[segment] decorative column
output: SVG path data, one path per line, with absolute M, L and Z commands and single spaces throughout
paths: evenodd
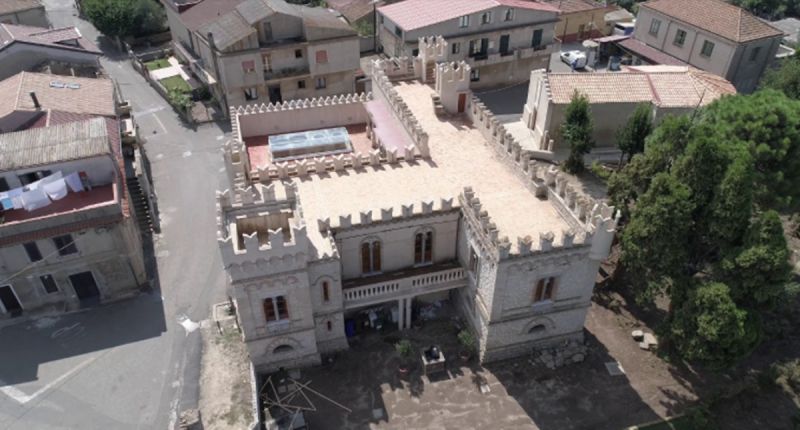
M 406 313 L 405 319 L 406 327 L 404 328 L 411 328 L 411 318 L 412 302 L 413 298 L 406 298 L 407 302 L 405 311 Z
M 403 305 L 404 303 L 404 298 L 403 300 L 402 298 L 398 300 L 398 328 L 402 331 L 405 327 L 405 320 L 404 322 L 405 313 Z

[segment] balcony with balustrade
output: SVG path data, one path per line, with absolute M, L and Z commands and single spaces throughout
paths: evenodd
M 456 262 L 449 262 L 420 267 L 416 267 L 379 275 L 343 281 L 344 309 L 352 309 L 365 306 L 370 306 L 384 302 L 463 287 L 467 285 L 467 279 L 466 270 Z
M 480 54 L 467 57 L 466 62 L 472 67 L 483 67 L 513 61 L 537 57 L 549 56 L 559 49 L 559 44 L 555 44 L 542 45 L 535 47 L 513 49 L 505 52 L 497 52 L 489 54 Z

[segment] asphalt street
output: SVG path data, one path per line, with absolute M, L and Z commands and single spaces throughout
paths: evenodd
M 169 429 L 179 411 L 197 404 L 201 342 L 196 327 L 209 319 L 211 304 L 225 300 L 225 280 L 216 242 L 215 193 L 223 180 L 221 146 L 229 136 L 224 126 L 206 125 L 194 129 L 184 126 L 173 111 L 132 67 L 126 57 L 102 39 L 91 25 L 79 19 L 71 0 L 44 0 L 53 26 L 76 25 L 84 37 L 96 41 L 106 54 L 101 61 L 106 71 L 119 85 L 123 98 L 130 101 L 151 162 L 162 230 L 154 237 L 155 289 L 134 299 L 109 304 L 77 313 L 37 318 L 0 329 L 0 429 Z

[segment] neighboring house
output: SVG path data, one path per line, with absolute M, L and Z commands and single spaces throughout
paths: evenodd
M 44 6 L 40 0 L 2 0 L 0 3 L 0 23 L 22 25 L 47 28 L 50 24 L 46 14 Z
M 117 117 L 115 88 L 111 79 L 69 77 L 27 72 L 23 72 L 0 82 L 0 124 L 0 134 L 35 127 L 47 126 L 70 119 L 85 119 L 95 116 L 101 116 L 113 119 Z
M 223 149 L 231 188 L 218 193 L 218 241 L 244 341 L 258 373 L 321 363 L 321 355 L 347 348 L 351 337 L 375 328 L 408 330 L 420 318 L 418 309 L 448 299 L 475 337 L 482 363 L 527 354 L 539 347 L 567 347 L 583 342 L 584 324 L 600 262 L 608 255 L 617 224 L 613 209 L 577 192 L 554 164 L 536 162 L 509 142 L 478 101 L 470 96 L 470 66 L 464 62 L 435 65 L 435 89 L 421 79 L 420 60 L 394 58 L 372 62 L 373 93 L 334 98 L 299 101 L 283 106 L 252 105 L 232 110 L 234 137 Z M 438 101 L 449 115 L 439 115 L 432 100 Z M 568 360 L 581 360 L 581 356 L 565 355 Z
M 784 42 L 793 46 L 800 43 L 800 19 L 789 17 L 791 18 L 786 18 L 769 23 L 780 30 L 784 32 Z
M 99 59 L 102 53 L 96 46 L 84 38 L 76 27 L 68 27 L 52 29 L 6 24 L 0 24 L 0 79 L 4 79 L 23 71 L 32 69 L 46 62 L 58 62 L 79 65 L 87 65 L 99 68 Z
M 112 300 L 136 294 L 146 281 L 140 234 L 130 210 L 121 150 L 119 125 L 116 119 L 97 117 L 0 135 L 0 280 L 0 319 L 39 310 L 75 310 L 85 305 Z
M 739 92 L 748 93 L 755 90 L 762 75 L 774 59 L 783 37 L 783 32 L 742 9 L 721 0 L 653 0 L 640 4 L 634 34 L 634 42 L 624 47 L 634 54 L 647 58 L 650 51 L 659 51 L 682 62 L 723 77 L 732 82 Z
M 536 1 L 510 0 L 406 0 L 402 2 L 378 8 L 379 42 L 384 53 L 390 56 L 417 56 L 421 51 L 418 40 L 432 36 L 442 36 L 447 43 L 447 50 L 436 55 L 435 62 L 466 61 L 471 67 L 473 88 L 479 88 L 525 81 L 531 70 L 548 67 L 551 53 L 556 50 L 554 31 L 558 18 L 558 9 L 548 4 Z
M 617 9 L 615 5 L 609 5 L 607 1 L 583 0 L 545 0 L 543 1 L 559 10 L 559 20 L 555 28 L 555 36 L 563 43 L 575 42 L 603 36 L 608 34 L 605 18 L 606 14 Z
M 173 3 L 165 0 L 168 19 L 177 55 L 189 63 L 194 74 L 209 87 L 226 112 L 230 106 L 268 102 L 277 103 L 287 100 L 326 96 L 353 92 L 355 87 L 355 75 L 359 67 L 359 41 L 356 31 L 334 13 L 326 9 L 292 5 L 280 0 L 207 0 L 200 2 L 180 13 Z
M 708 104 L 725 95 L 737 93 L 732 84 L 715 74 L 684 66 L 637 66 L 627 68 L 619 72 L 587 73 L 548 73 L 542 70 L 532 72 L 527 98 L 521 122 L 508 126 L 524 148 L 533 151 L 549 151 L 563 158 L 570 150 L 565 146 L 560 130 L 564 120 L 565 111 L 575 92 L 585 95 L 589 101 L 594 124 L 593 135 L 597 151 L 613 153 L 616 148 L 617 131 L 622 127 L 640 103 L 652 105 L 653 120 L 657 123 L 667 115 L 681 115 Z

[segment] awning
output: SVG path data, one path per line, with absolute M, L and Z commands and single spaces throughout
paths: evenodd
M 640 41 L 632 38 L 628 38 L 617 43 L 622 48 L 641 58 L 642 58 L 651 63 L 656 64 L 679 66 L 687 66 L 688 64 L 670 55 L 651 47 Z
M 591 39 L 594 41 L 600 44 L 606 43 L 617 42 L 625 39 L 630 38 L 630 35 L 618 35 L 614 34 L 616 35 L 612 35 Z

